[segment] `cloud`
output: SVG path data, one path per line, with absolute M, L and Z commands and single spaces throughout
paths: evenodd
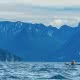
M 80 22 L 80 0 L 0 0 L 0 19 L 4 18 L 6 20 L 14 20 L 18 21 L 16 20 L 20 21 L 18 20 L 22 21 L 36 23 L 42 23 L 46 25 L 52 25 L 58 27 L 58 28 L 64 24 L 66 24 L 71 26 L 75 26 L 79 23 L 77 22 Z
M 76 27 L 78 25 L 79 21 L 76 19 L 64 18 L 56 18 L 58 19 L 54 19 L 50 24 L 57 27 L 58 28 L 59 28 L 63 25 L 67 25 L 72 27 Z
M 57 19 L 53 20 L 50 24 L 57 27 L 62 26 L 64 23 L 64 21 L 60 19 Z
M 7 4 L 12 3 L 16 3 L 16 0 L 0 0 L 0 4 Z
M 55 6 L 63 6 L 61 7 L 68 6 L 80 6 L 80 0 L 15 0 L 18 2 L 16 3 L 27 4 L 37 6 L 45 6 L 49 7 L 50 5 L 50 7 Z

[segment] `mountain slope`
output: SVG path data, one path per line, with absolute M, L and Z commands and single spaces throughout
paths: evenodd
M 77 59 L 79 60 L 78 56 L 79 50 L 79 46 L 80 46 L 79 42 L 80 38 L 79 40 L 80 28 L 80 23 L 77 27 L 73 28 L 69 26 L 65 25 L 61 26 L 60 30 L 59 28 L 58 30 L 57 28 L 50 25 L 51 26 L 46 26 L 42 24 L 36 24 L 20 22 L 21 21 L 13 22 L 7 21 L 3 21 L 1 22 L 0 23 L 0 48 L 5 49 L 11 52 L 12 53 L 16 54 L 15 55 L 20 57 L 26 61 L 58 61 L 62 60 L 60 61 L 68 60 L 68 61 L 73 59 Z M 69 57 L 70 56 L 72 57 Z
M 59 57 L 60 56 L 65 56 L 61 59 L 63 62 L 64 59 L 68 61 L 76 59 L 74 60 L 79 61 L 80 61 L 80 28 L 79 26 L 77 30 L 75 27 L 76 31 L 75 29 L 74 33 L 70 38 L 61 48 L 62 49 L 59 49 L 58 53 L 60 53 Z
M 15 55 L 14 55 L 7 51 L 2 49 L 0 49 L 0 61 L 21 61 L 21 58 Z

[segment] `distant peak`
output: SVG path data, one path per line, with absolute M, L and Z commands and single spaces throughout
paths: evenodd
M 60 26 L 63 27 L 69 27 L 71 26 L 65 25 Z
M 78 27 L 80 27 L 80 23 L 79 21 Z
M 66 25 L 64 25 L 60 27 L 60 29 L 64 29 L 73 28 L 73 27 Z

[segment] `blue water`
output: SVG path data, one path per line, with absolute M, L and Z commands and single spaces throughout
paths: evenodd
M 40 63 L 35 62 L 37 63 L 32 62 L 34 63 L 22 62 L 0 62 L 0 80 L 80 80 L 80 65 L 65 65 L 64 63 L 56 62 L 51 63 L 53 62 L 49 63 L 45 62 L 46 63 L 42 63 L 38 62 Z

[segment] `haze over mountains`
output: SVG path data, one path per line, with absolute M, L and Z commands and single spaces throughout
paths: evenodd
M 36 24 L 20 22 L 21 21 L 13 22 L 5 21 L 1 21 L 0 24 L 0 48 L 5 49 L 13 53 L 17 56 L 21 57 L 24 61 L 70 61 L 74 59 L 75 60 L 80 61 L 80 53 L 79 55 L 80 49 L 80 23 L 77 27 L 73 27 L 75 28 L 65 25 L 61 26 L 58 30 L 56 27 L 52 27 L 50 24 L 50 26 L 46 26 L 42 24 Z

